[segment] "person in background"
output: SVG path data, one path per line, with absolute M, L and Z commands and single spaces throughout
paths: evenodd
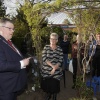
M 96 76 L 99 77 L 100 75 L 100 34 L 96 34 L 96 46 L 95 53 L 93 57 L 92 71 L 92 77 Z
M 70 41 L 68 41 L 68 36 L 65 34 L 64 33 L 63 39 L 60 43 L 60 47 L 61 47 L 63 51 L 63 55 L 64 61 L 63 60 L 64 70 L 66 70 L 67 72 L 68 68 L 68 57 L 69 49 Z
M 25 89 L 27 82 L 27 77 L 26 70 L 25 70 L 27 65 L 29 64 L 29 59 L 31 58 L 28 58 L 24 59 L 22 55 L 19 51 L 11 41 L 11 39 L 13 35 L 14 31 L 14 27 L 13 22 L 9 19 L 5 18 L 1 18 L 3 19 L 0 19 L 0 100 L 17 100 L 17 93 L 20 92 L 20 91 Z
M 94 55 L 95 54 L 96 42 L 96 41 L 93 35 L 91 34 L 90 33 L 89 40 L 87 42 L 89 45 L 89 57 Z
M 93 65 L 93 57 L 95 53 L 96 47 L 96 41 L 93 34 L 91 34 L 90 33 L 89 38 L 87 42 L 88 50 L 87 48 L 88 52 L 87 50 L 88 55 L 87 56 L 87 60 L 89 61 L 90 73 Z
M 72 88 L 75 88 L 76 79 L 77 69 L 77 52 L 78 46 L 77 45 L 77 41 L 75 41 L 74 43 L 73 41 L 72 48 L 72 60 L 73 72 L 73 84 Z
M 84 46 L 83 45 L 82 47 L 83 43 L 80 43 L 79 38 L 79 35 L 77 35 L 76 40 L 77 41 L 73 42 L 72 47 L 72 55 L 71 53 L 72 59 L 73 73 L 73 84 L 72 88 L 74 89 L 76 86 L 76 79 L 77 75 L 78 61 L 77 55 L 78 51 L 78 45 L 80 44 L 80 66 L 81 64 L 80 68 L 82 71 L 82 59 L 84 55 L 84 48 L 83 50 Z
M 51 96 L 53 96 L 53 99 L 51 100 L 57 100 L 57 93 L 61 92 L 60 91 L 60 80 L 62 76 L 62 68 L 61 68 L 63 60 L 63 54 L 62 50 L 58 45 L 57 47 L 58 38 L 58 34 L 56 33 L 51 33 L 50 38 L 50 45 L 46 45 L 43 50 L 42 55 L 42 60 L 41 75 L 42 76 L 41 83 L 41 87 L 44 91 L 45 93 L 46 91 L 47 95 L 45 99 L 46 100 L 50 100 Z

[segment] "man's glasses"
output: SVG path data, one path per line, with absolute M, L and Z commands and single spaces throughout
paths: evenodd
M 2 27 L 8 28 L 10 30 L 14 31 L 14 29 L 9 27 L 3 26 Z

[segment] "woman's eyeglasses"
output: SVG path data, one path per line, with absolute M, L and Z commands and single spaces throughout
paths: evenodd
M 50 38 L 50 40 L 56 40 L 58 39 Z

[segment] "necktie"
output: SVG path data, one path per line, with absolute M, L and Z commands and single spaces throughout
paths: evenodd
M 17 51 L 10 40 L 7 41 L 10 46 L 13 50 L 17 52 Z

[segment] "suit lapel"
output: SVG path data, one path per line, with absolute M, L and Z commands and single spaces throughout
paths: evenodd
M 14 46 L 17 50 L 17 52 L 13 49 L 12 48 L 8 43 L 5 38 L 3 38 L 0 34 L 0 40 L 10 48 L 11 48 L 13 52 L 14 52 L 20 56 L 23 57 L 21 53 L 13 43 Z

